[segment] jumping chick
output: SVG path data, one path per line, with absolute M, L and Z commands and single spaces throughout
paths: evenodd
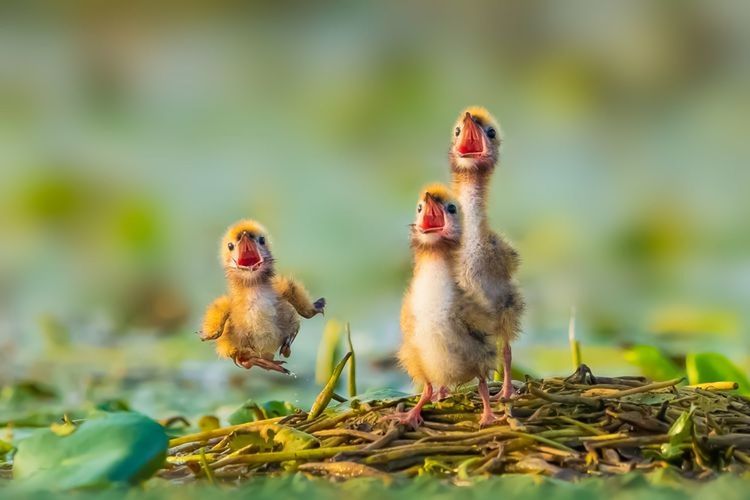
M 251 220 L 242 220 L 229 228 L 221 240 L 220 260 L 225 270 L 228 284 L 228 294 L 218 298 L 208 306 L 204 317 L 201 335 L 202 340 L 216 340 L 216 350 L 221 357 L 230 358 L 239 366 L 249 369 L 254 366 L 284 373 L 290 373 L 282 366 L 285 362 L 273 360 L 276 350 L 285 357 L 289 357 L 292 343 L 298 332 L 300 324 L 297 314 L 307 319 L 324 312 L 325 298 L 312 302 L 305 288 L 291 279 L 275 276 L 272 256 L 267 239 L 267 232 L 260 224 Z
M 490 404 L 486 376 L 494 368 L 497 357 L 496 339 L 486 332 L 493 327 L 487 321 L 486 312 L 476 304 L 458 287 L 454 275 L 461 234 L 461 217 L 458 213 L 458 203 L 443 185 L 432 185 L 423 192 L 418 203 L 416 222 L 411 229 L 411 245 L 414 256 L 413 276 L 403 301 L 401 316 L 403 342 L 398 354 L 399 361 L 414 381 L 424 384 L 423 392 L 416 406 L 407 413 L 393 415 L 397 420 L 415 428 L 422 423 L 421 409 L 433 396 L 433 384 L 445 387 L 463 384 L 475 377 L 479 378 L 479 391 L 485 407 L 479 424 L 487 425 L 495 421 Z
M 513 278 L 520 262 L 518 253 L 504 238 L 490 229 L 487 218 L 487 194 L 490 178 L 499 160 L 499 151 L 502 140 L 500 130 L 495 120 L 485 108 L 471 107 L 461 113 L 455 125 L 452 143 L 449 152 L 452 174 L 452 187 L 463 209 L 463 224 L 464 228 L 457 275 L 460 286 L 487 309 L 496 318 L 499 338 L 503 341 L 503 367 L 504 377 L 502 395 L 503 399 L 509 399 L 513 393 L 511 374 L 512 356 L 510 342 L 516 338 L 520 331 L 520 320 L 525 308 L 524 301 Z

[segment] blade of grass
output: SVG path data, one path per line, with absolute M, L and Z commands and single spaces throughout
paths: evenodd
M 215 478 L 212 470 L 210 468 L 206 457 L 205 450 L 203 447 L 200 450 L 200 460 L 201 466 L 209 482 L 212 486 L 216 486 Z
M 352 352 L 348 352 L 340 362 L 336 365 L 331 376 L 321 392 L 317 397 L 312 406 L 310 412 L 307 417 L 308 422 L 313 420 L 319 416 L 326 408 L 333 396 L 333 393 L 345 365 L 352 355 Z
M 349 397 L 352 398 L 358 394 L 357 390 L 356 379 L 356 357 L 351 337 L 351 332 L 350 323 L 347 322 L 346 326 L 348 347 L 351 354 L 351 360 L 349 364 L 348 377 L 348 387 Z

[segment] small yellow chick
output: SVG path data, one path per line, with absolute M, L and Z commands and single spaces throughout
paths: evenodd
M 433 397 L 433 385 L 448 387 L 465 383 L 476 377 L 479 381 L 479 391 L 485 407 L 479 424 L 488 425 L 495 421 L 490 404 L 486 378 L 495 365 L 497 357 L 496 340 L 488 330 L 493 326 L 487 319 L 487 314 L 458 287 L 454 276 L 461 235 L 461 216 L 457 202 L 447 188 L 441 185 L 433 185 L 426 188 L 418 200 L 416 221 L 411 230 L 411 245 L 414 256 L 413 276 L 403 300 L 401 315 L 402 345 L 398 354 L 399 361 L 414 381 L 424 384 L 423 392 L 416 406 L 407 413 L 393 415 L 400 422 L 415 428 L 422 424 L 421 409 Z
M 503 366 L 504 378 L 501 396 L 508 400 L 513 393 L 511 374 L 512 356 L 510 342 L 519 336 L 521 317 L 525 308 L 524 300 L 513 277 L 520 263 L 518 252 L 501 236 L 490 229 L 487 217 L 487 194 L 490 178 L 499 160 L 499 152 L 502 141 L 500 129 L 496 121 L 486 109 L 479 107 L 469 107 L 461 113 L 454 126 L 452 143 L 449 152 L 452 175 L 452 187 L 463 209 L 463 233 L 457 274 L 459 285 L 495 317 L 498 329 L 496 333 L 503 342 Z
M 326 303 L 322 297 L 313 303 L 302 285 L 289 278 L 276 276 L 266 230 L 257 222 L 250 220 L 242 220 L 231 226 L 222 237 L 220 247 L 220 260 L 225 270 L 228 284 L 228 293 L 216 299 L 208 306 L 203 321 L 201 333 L 202 340 L 216 340 L 216 350 L 220 356 L 231 359 L 239 366 L 249 369 L 254 366 L 284 373 L 290 373 L 283 367 L 284 361 L 273 360 L 276 350 L 285 357 L 289 357 L 292 343 L 298 332 L 300 324 L 297 314 L 307 319 L 323 313 Z

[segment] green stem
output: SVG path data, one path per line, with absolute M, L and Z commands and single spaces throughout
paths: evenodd
M 350 445 L 348 446 L 310 449 L 304 450 L 260 453 L 224 458 L 212 464 L 212 468 L 215 469 L 229 465 L 244 464 L 248 465 L 257 464 L 275 463 L 296 460 L 318 460 L 332 457 L 340 453 L 354 451 L 360 448 L 360 445 Z
M 356 372 L 356 358 L 351 337 L 351 330 L 350 325 L 347 321 L 346 327 L 347 333 L 347 340 L 349 348 L 349 352 L 351 352 L 351 360 L 349 365 L 348 378 L 348 387 L 349 397 L 352 398 L 357 395 Z

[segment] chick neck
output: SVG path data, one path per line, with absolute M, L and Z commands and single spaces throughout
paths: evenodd
M 271 279 L 273 275 L 273 270 L 269 268 L 258 273 L 254 273 L 250 276 L 246 276 L 245 273 L 237 272 L 231 269 L 226 272 L 229 291 L 231 295 L 246 293 L 250 291 L 259 289 L 270 285 Z
M 454 168 L 452 172 L 452 188 L 457 197 L 463 212 L 465 241 L 480 241 L 489 231 L 489 226 L 487 218 L 487 195 L 491 173 L 490 169 L 458 170 Z

